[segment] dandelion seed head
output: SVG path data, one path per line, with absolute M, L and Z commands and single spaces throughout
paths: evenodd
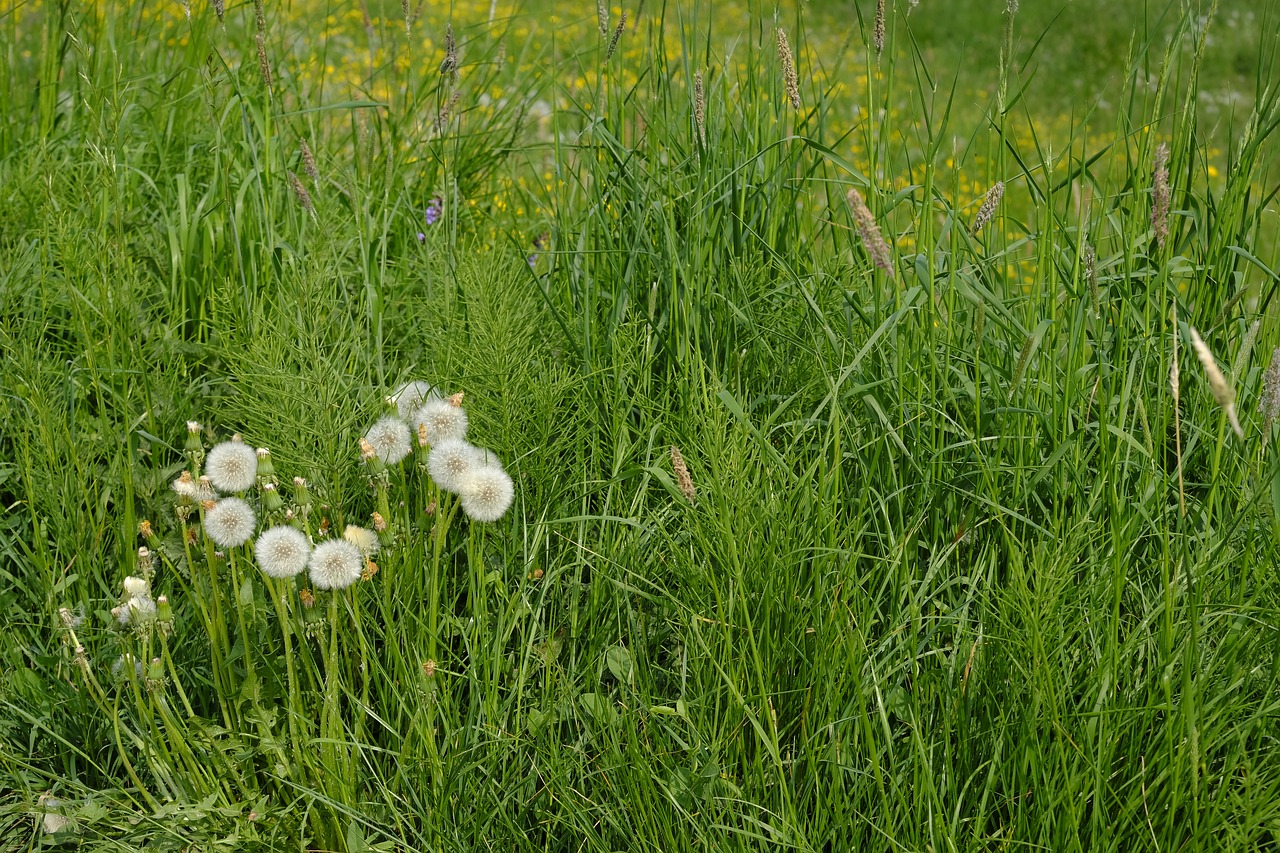
M 399 463 L 412 451 L 412 439 L 408 425 L 397 417 L 387 416 L 377 421 L 366 434 L 365 438 L 376 454 L 385 464 L 392 465 Z
M 250 505 L 240 498 L 230 497 L 215 502 L 205 513 L 204 528 L 206 533 L 214 543 L 224 548 L 233 548 L 242 545 L 252 537 L 256 521 L 255 515 Z
M 309 562 L 311 582 L 317 589 L 342 589 L 350 586 L 359 580 L 364 569 L 364 559 L 358 547 L 344 539 L 330 539 L 320 543 L 313 551 Z
M 133 576 L 127 576 L 124 580 L 122 585 L 124 594 L 126 598 L 130 598 L 138 596 L 148 595 L 151 587 L 146 579 Z
M 465 438 L 468 425 L 468 416 L 463 408 L 453 405 L 446 399 L 428 399 L 422 406 L 415 417 L 415 424 L 420 423 L 425 425 L 428 439 L 433 446 L 449 440 L 461 440 Z
M 467 477 L 479 466 L 476 448 L 460 439 L 449 439 L 433 445 L 428 458 L 428 470 L 433 481 L 443 490 L 458 494 Z
M 407 421 L 413 420 L 415 413 L 429 399 L 439 398 L 440 394 L 432 385 L 423 381 L 411 381 L 402 386 L 390 398 L 395 405 L 401 419 Z
M 254 449 L 240 441 L 232 440 L 215 445 L 209 452 L 205 462 L 206 475 L 212 485 L 221 491 L 231 493 L 242 492 L 254 486 L 256 475 L 258 458 Z
M 364 557 L 371 556 L 379 550 L 379 541 L 375 531 L 356 525 L 348 524 L 343 531 L 343 539 L 356 546 Z
M 480 466 L 464 479 L 459 492 L 463 509 L 472 520 L 486 523 L 496 521 L 505 513 L 512 503 L 514 495 L 514 487 L 511 479 L 504 470 L 495 466 Z
M 280 525 L 269 529 L 259 536 L 255 544 L 255 556 L 260 569 L 267 576 L 280 579 L 294 577 L 306 569 L 311 552 L 311 548 L 304 533 L 290 526 Z

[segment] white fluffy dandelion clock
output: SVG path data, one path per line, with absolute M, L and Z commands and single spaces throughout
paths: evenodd
M 468 425 L 468 417 L 464 409 L 448 400 L 435 398 L 426 400 L 415 416 L 414 426 L 420 423 L 425 425 L 429 441 L 433 446 L 450 440 L 461 440 L 465 438 Z
M 210 450 L 205 461 L 205 472 L 213 486 L 222 492 L 235 493 L 246 491 L 254 485 L 257 471 L 258 458 L 254 449 L 241 441 L 232 440 L 218 444 Z
M 512 480 L 501 467 L 490 465 L 477 467 L 464 481 L 459 492 L 463 509 L 471 520 L 482 522 L 493 522 L 500 518 L 510 506 L 514 497 L 514 488 Z
M 400 417 L 406 421 L 412 421 L 418 409 L 429 399 L 438 399 L 440 395 L 430 384 L 422 381 L 412 381 L 401 387 L 391 398 L 396 406 Z
M 478 467 L 477 449 L 464 441 L 457 439 L 451 439 L 434 444 L 428 458 L 428 470 L 432 479 L 439 488 L 449 492 L 458 493 L 464 481 Z
M 350 586 L 360 579 L 366 562 L 358 547 L 345 539 L 327 539 L 315 547 L 310 559 L 310 577 L 314 586 L 319 589 L 342 589 Z
M 242 545 L 252 537 L 256 522 L 255 514 L 249 504 L 238 498 L 230 497 L 218 501 L 205 513 L 204 526 L 206 534 L 219 546 L 225 548 L 233 548 Z
M 263 573 L 271 577 L 281 579 L 294 577 L 305 570 L 311 554 L 311 547 L 305 535 L 295 528 L 285 525 L 279 525 L 269 529 L 259 536 L 255 544 L 255 556 L 258 564 Z
M 412 450 L 412 438 L 408 425 L 399 419 L 388 415 L 376 422 L 365 435 L 366 440 L 383 463 L 390 465 L 399 464 Z

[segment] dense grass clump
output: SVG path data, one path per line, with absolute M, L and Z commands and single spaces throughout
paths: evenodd
M 1279 4 L 1238 2 L 1010 4 L 890 0 L 831 5 L 481 3 L 80 5 L 39 0 L 0 11 L 0 210 L 0 576 L 0 848 L 319 850 L 1261 850 L 1280 839 L 1280 498 L 1277 168 Z

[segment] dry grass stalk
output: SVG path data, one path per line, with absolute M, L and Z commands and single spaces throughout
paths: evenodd
M 881 56 L 883 52 L 885 37 L 885 29 L 886 5 L 885 0 L 877 0 L 876 17 L 875 17 L 873 34 L 874 42 L 877 58 Z
M 1151 215 L 1154 234 L 1158 247 L 1163 248 L 1168 235 L 1168 219 L 1171 197 L 1168 166 L 1169 152 L 1167 144 L 1163 142 L 1156 148 L 1154 170 L 1153 202 Z
M 705 100 L 703 74 L 699 69 L 695 75 L 695 121 L 698 137 L 702 147 L 706 148 L 705 117 Z
M 894 273 L 890 250 L 879 227 L 861 195 L 856 188 L 850 188 L 847 197 L 855 223 L 864 247 L 874 264 L 892 278 Z
M 301 157 L 304 170 L 313 183 L 318 185 L 319 181 L 319 174 L 313 153 L 310 148 L 306 140 L 302 138 L 301 143 Z
M 685 460 L 678 446 L 672 445 L 670 451 L 673 470 L 679 488 L 686 498 L 691 504 L 695 503 L 696 495 L 695 488 Z
M 1231 426 L 1238 438 L 1243 439 L 1244 435 L 1235 410 L 1234 402 L 1235 396 L 1234 391 L 1219 368 L 1212 353 L 1194 327 L 1188 327 L 1193 348 L 1204 369 L 1212 393 L 1215 399 L 1224 410 Z
M 798 77 L 793 54 L 785 30 L 778 28 L 777 33 L 778 52 L 783 71 L 785 88 L 788 100 L 793 109 L 800 109 L 801 103 L 798 85 Z
M 627 23 L 627 12 L 624 10 L 621 15 L 617 25 L 614 30 L 609 42 L 606 52 L 605 58 L 606 62 L 610 59 L 616 50 Z
M 1005 187 L 1002 181 L 997 181 L 988 191 L 976 216 L 970 233 L 976 234 L 985 224 L 991 220 L 1003 196 Z

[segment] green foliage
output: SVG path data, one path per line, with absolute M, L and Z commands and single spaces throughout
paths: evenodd
M 4 48 L 0 226 L 0 660 L 0 832 L 5 849 L 642 850 L 721 849 L 1263 849 L 1280 835 L 1280 763 L 1272 735 L 1280 701 L 1280 449 L 1261 400 L 1277 346 L 1276 94 L 1275 5 L 1176 4 L 1099 22 L 1096 2 L 998 13 L 964 3 L 942 16 L 921 4 L 890 3 L 884 54 L 875 56 L 873 2 L 846 11 L 662 4 L 635 9 L 613 55 L 589 10 L 458 11 L 459 73 L 417 47 L 391 3 L 362 46 L 331 40 L 370 68 L 349 100 L 323 87 L 330 37 L 306 45 L 306 22 L 268 6 L 271 84 L 259 78 L 251 6 L 165 23 L 138 9 L 47 4 L 0 18 Z M 373 576 L 305 611 L 298 588 L 262 576 L 248 547 L 220 556 L 173 513 L 188 419 L 270 449 L 283 495 L 295 475 L 312 484 L 311 536 L 380 514 L 390 522 Z M 357 442 L 397 386 L 417 378 L 465 395 L 473 435 L 501 457 L 517 486 L 513 509 L 483 530 L 434 489 L 414 457 L 381 481 L 360 464 Z M 173 634 L 120 631 L 110 613 L 144 543 L 156 554 L 155 588 L 174 602 Z M 1190 344 L 1193 327 L 1217 356 L 1245 431 L 1237 440 Z M 848 191 L 856 188 L 890 247 L 892 274 L 878 267 Z M 799 110 L 787 103 L 775 26 L 785 27 L 801 68 Z M 1109 49 L 1078 85 L 1060 76 L 1087 38 Z M 1168 145 L 1169 236 L 1158 239 L 1156 159 Z M 445 16 L 433 4 L 409 30 L 442 33 Z M 997 180 L 1005 195 L 979 229 L 977 211 Z M 670 448 L 680 447 L 695 490 L 687 497 Z M 318 180 L 307 175 L 300 140 L 317 153 Z

